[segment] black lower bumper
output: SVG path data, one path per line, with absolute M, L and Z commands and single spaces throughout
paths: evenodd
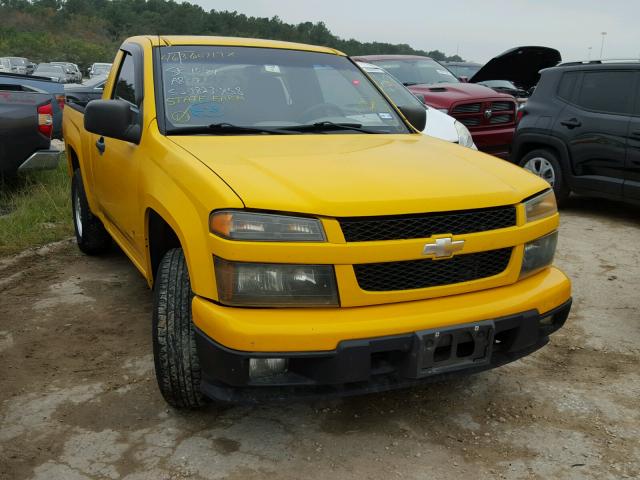
M 387 337 L 342 341 L 335 350 L 316 352 L 245 352 L 232 350 L 218 344 L 200 331 L 196 329 L 196 340 L 202 374 L 202 390 L 207 396 L 219 401 L 237 403 L 250 403 L 298 398 L 342 396 L 404 388 L 464 374 L 474 373 L 500 366 L 528 355 L 546 344 L 549 336 L 564 324 L 571 308 L 571 299 L 559 307 L 542 315 L 535 310 L 505 317 L 474 323 Z M 283 358 L 288 362 L 286 372 L 272 376 L 257 378 L 250 377 L 249 364 L 252 359 Z

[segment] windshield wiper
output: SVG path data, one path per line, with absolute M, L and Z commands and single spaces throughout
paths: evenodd
M 210 133 L 220 133 L 224 134 L 243 133 L 248 133 L 277 134 L 279 135 L 291 133 L 284 129 L 277 129 L 260 127 L 242 126 L 224 122 L 207 125 L 199 125 L 180 127 L 175 127 L 167 131 L 167 134 L 172 135 L 184 135 Z
M 356 123 L 337 123 L 329 121 L 323 121 L 310 124 L 297 125 L 284 127 L 280 130 L 284 131 L 307 132 L 342 130 L 351 130 L 369 134 L 382 133 L 376 131 L 365 129 L 362 124 Z
M 412 86 L 422 84 L 419 82 L 403 82 L 401 83 L 405 86 Z

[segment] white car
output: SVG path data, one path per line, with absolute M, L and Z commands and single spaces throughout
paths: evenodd
M 92 78 L 96 76 L 108 76 L 113 63 L 93 63 L 89 70 L 89 77 Z
M 425 105 L 394 77 L 381 67 L 363 62 L 356 62 L 359 67 L 369 75 L 372 79 L 396 105 L 407 105 L 418 104 L 424 107 L 427 111 L 427 119 L 425 128 L 423 134 L 431 136 L 467 147 L 477 149 L 474 143 L 471 135 L 467 127 L 450 116 L 438 110 Z

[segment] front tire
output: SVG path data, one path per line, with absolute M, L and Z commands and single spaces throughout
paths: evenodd
M 161 261 L 155 281 L 153 313 L 153 343 L 155 370 L 157 382 L 165 401 L 173 407 L 181 409 L 192 409 L 201 407 L 207 403 L 200 386 L 201 372 L 196 348 L 195 333 L 192 318 L 191 303 L 193 298 L 187 266 L 182 248 L 168 250 Z
M 84 253 L 90 255 L 97 255 L 108 251 L 111 245 L 111 238 L 100 220 L 90 210 L 87 199 L 80 169 L 76 169 L 73 174 L 71 194 L 72 200 L 72 210 L 76 240 L 79 248 Z
M 554 191 L 558 205 L 561 206 L 565 204 L 569 197 L 570 191 L 566 183 L 560 163 L 555 154 L 549 150 L 543 149 L 537 149 L 528 153 L 520 160 L 519 165 L 534 174 L 545 180 L 550 184 Z

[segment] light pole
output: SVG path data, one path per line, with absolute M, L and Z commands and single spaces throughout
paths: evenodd
M 589 62 L 591 58 L 591 54 L 592 48 L 590 45 L 588 48 L 588 60 Z
M 600 58 L 602 61 L 603 55 L 603 49 L 604 45 L 605 37 L 607 34 L 607 32 L 601 32 L 602 37 L 601 44 Z

